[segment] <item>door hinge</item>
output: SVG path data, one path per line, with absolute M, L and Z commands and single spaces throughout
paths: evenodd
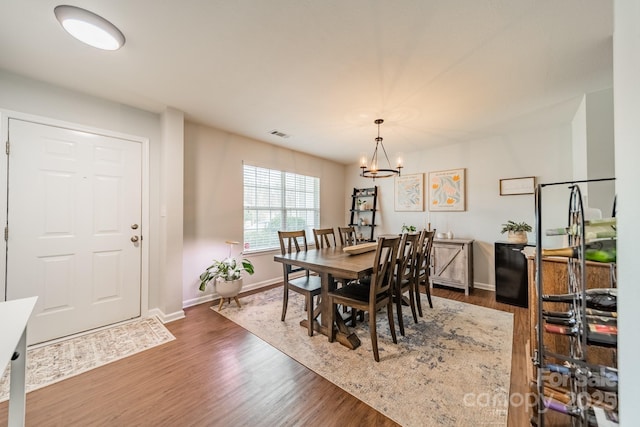
M 8 241 L 8 226 L 6 226 L 4 231 L 4 235 L 5 241 Z
M 8 139 L 6 142 L 6 154 L 9 155 L 10 153 L 10 143 Z

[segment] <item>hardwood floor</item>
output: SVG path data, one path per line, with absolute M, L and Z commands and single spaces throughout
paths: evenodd
M 177 340 L 27 394 L 27 426 L 359 426 L 397 426 L 393 421 L 220 315 L 209 309 L 211 302 L 185 309 L 187 317 L 166 325 Z M 527 394 L 525 343 L 529 334 L 527 310 L 495 302 L 493 292 L 475 290 L 468 298 L 460 291 L 436 288 L 432 294 L 514 313 L 514 327 L 511 393 Z M 522 406 L 510 408 L 508 426 L 527 426 L 529 417 Z M 0 404 L 0 425 L 6 425 L 8 403 Z

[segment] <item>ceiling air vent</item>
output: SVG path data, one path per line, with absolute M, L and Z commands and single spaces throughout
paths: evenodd
M 289 138 L 289 135 L 277 130 L 273 130 L 269 133 L 271 134 L 282 138 Z

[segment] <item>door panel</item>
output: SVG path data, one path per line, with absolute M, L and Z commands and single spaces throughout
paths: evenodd
M 9 159 L 8 208 L 9 239 L 7 245 L 7 300 L 37 295 L 39 299 L 30 324 L 29 341 L 34 343 L 61 337 L 139 316 L 141 283 L 141 245 L 131 241 L 131 236 L 140 236 L 141 228 L 132 231 L 131 224 L 141 224 L 141 144 L 137 142 L 14 119 L 9 119 L 9 134 L 11 149 Z

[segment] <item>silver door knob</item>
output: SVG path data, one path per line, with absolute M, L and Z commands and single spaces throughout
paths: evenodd
M 132 238 L 131 236 L 131 241 L 135 243 L 138 242 L 139 239 L 138 236 L 133 236 Z
M 134 230 L 138 228 L 139 227 L 138 224 L 132 224 L 131 227 L 131 229 L 135 229 Z

